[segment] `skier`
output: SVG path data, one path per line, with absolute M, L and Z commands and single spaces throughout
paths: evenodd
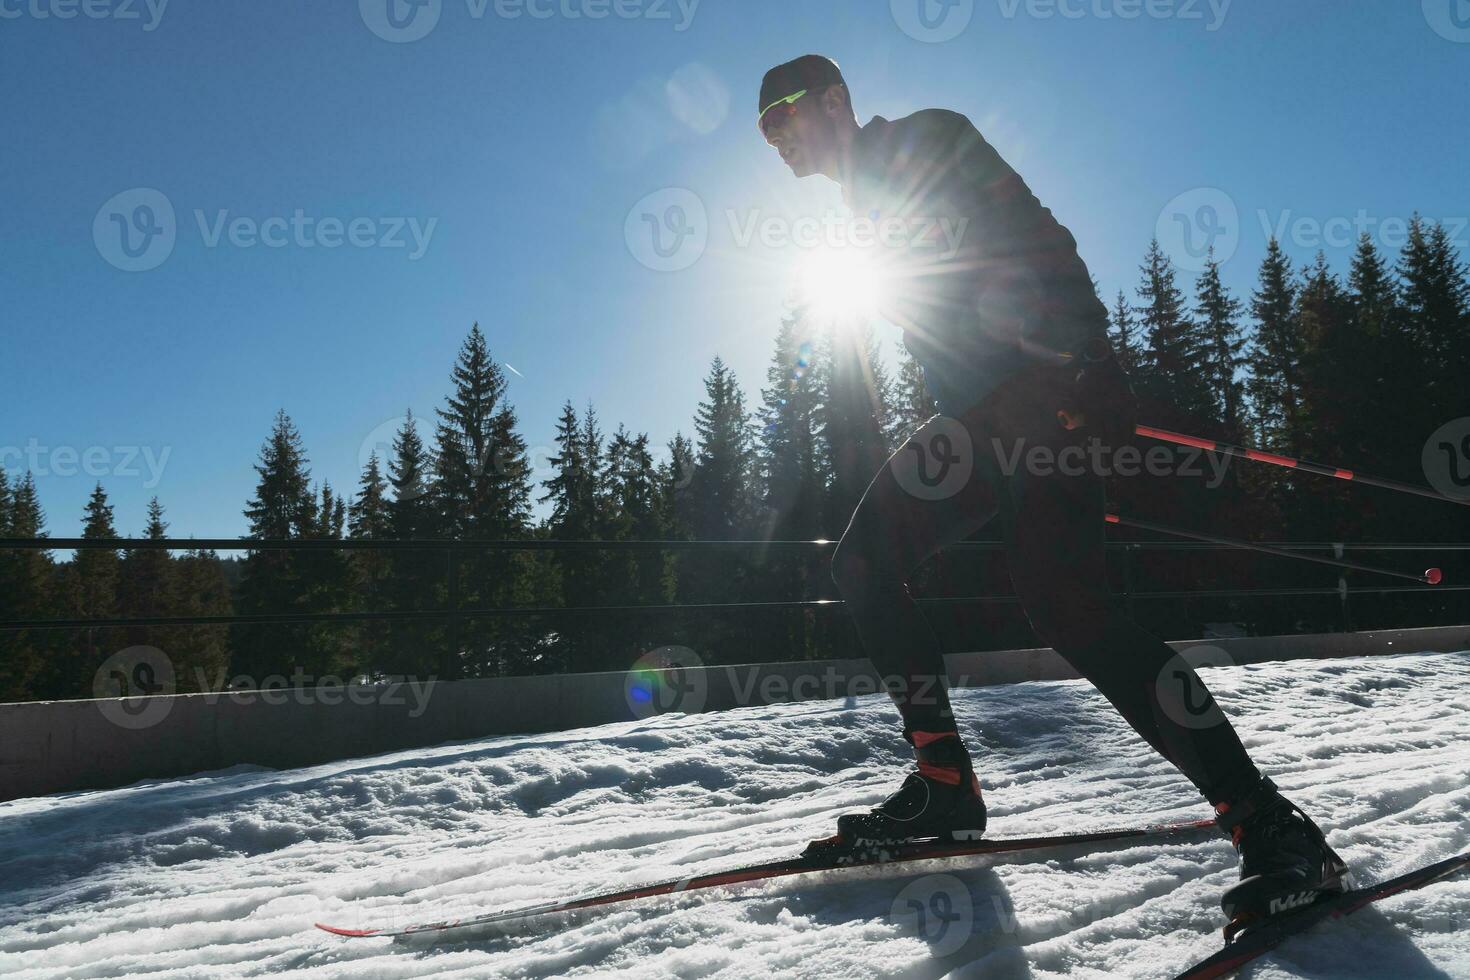
M 896 791 L 870 812 L 839 817 L 838 837 L 853 845 L 930 837 L 979 838 L 986 828 L 986 808 L 973 764 L 957 728 L 944 686 L 945 667 L 936 636 L 907 589 L 907 580 L 927 557 L 1001 517 L 1010 576 L 1035 632 L 1102 693 L 1145 740 L 1196 785 L 1241 856 L 1241 880 L 1221 902 L 1232 922 L 1257 919 L 1342 889 L 1346 866 L 1314 823 L 1261 774 L 1198 678 L 1168 647 L 1115 609 L 1105 587 L 1103 478 L 1086 467 L 1004 468 L 1018 447 L 1077 452 L 1121 445 L 1133 436 L 1135 397 L 1107 337 L 1107 316 L 1072 237 L 962 114 L 931 108 L 891 122 L 879 116 L 859 127 L 841 70 L 825 56 L 807 55 L 769 70 L 760 87 L 758 127 L 797 178 L 820 174 L 840 184 L 848 208 L 905 241 L 884 240 L 882 314 L 904 329 L 904 344 L 918 362 L 939 411 L 900 448 L 869 484 L 832 558 L 832 573 L 866 651 L 889 686 L 918 764 Z M 956 422 L 975 448 L 972 475 L 958 491 L 935 501 L 908 492 L 897 475 L 907 459 L 952 458 Z M 1171 659 L 1213 711 L 1211 724 L 1186 724 L 1161 708 L 1156 683 Z

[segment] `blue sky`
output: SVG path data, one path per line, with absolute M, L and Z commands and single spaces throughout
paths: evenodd
M 832 213 L 841 197 L 822 177 L 796 182 L 756 134 L 753 116 L 760 75 L 772 64 L 811 50 L 833 55 L 846 71 L 860 120 L 938 105 L 966 113 L 1075 235 L 1106 296 L 1135 283 L 1138 261 L 1154 233 L 1184 265 L 1205 240 L 1227 253 L 1226 282 L 1246 291 L 1273 226 L 1298 264 L 1323 247 L 1340 270 L 1360 226 L 1393 248 L 1398 224 L 1417 210 L 1470 238 L 1464 167 L 1470 123 L 1470 3 L 1222 0 L 959 0 L 784 0 L 428 0 L 388 17 L 385 0 L 304 4 L 160 4 L 158 0 L 0 0 L 0 70 L 8 95 L 0 112 L 0 308 L 6 368 L 0 403 L 0 462 L 12 473 L 34 463 L 53 535 L 78 534 L 82 506 L 100 472 L 124 535 L 141 531 L 147 498 L 161 497 L 176 535 L 241 535 L 257 451 L 282 407 L 302 430 L 315 478 L 354 491 L 362 453 L 409 408 L 426 418 L 442 403 L 455 353 L 475 320 L 505 363 L 523 435 L 533 447 L 548 447 L 561 402 L 595 403 L 608 432 L 620 421 L 662 444 L 690 423 L 712 357 L 724 356 L 756 401 L 799 249 L 740 241 L 750 222 Z M 690 244 L 663 258 L 651 249 L 643 214 L 673 221 L 681 204 Z

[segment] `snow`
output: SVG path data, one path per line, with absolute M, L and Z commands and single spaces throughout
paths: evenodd
M 1218 895 L 1237 875 L 1233 850 L 1216 836 L 945 862 L 779 881 L 650 900 L 514 935 L 410 948 L 379 939 L 340 940 L 312 928 L 315 920 L 351 927 L 405 925 L 788 856 L 807 838 L 827 834 L 837 814 L 879 801 L 909 764 L 887 699 L 873 697 L 658 718 L 567 733 L 489 739 L 277 773 L 252 767 L 0 805 L 0 975 L 8 978 L 289 976 L 319 978 L 604 976 L 608 977 L 1168 977 L 1219 947 Z M 1368 882 L 1470 849 L 1470 654 L 1430 654 L 1237 667 L 1205 674 L 1260 765 L 1328 830 L 1330 841 Z M 1203 818 L 1209 809 L 1083 682 L 1055 682 L 955 691 L 956 710 L 982 768 L 994 837 Z M 1247 972 L 1255 980 L 1295 977 L 1470 977 L 1470 874 L 1394 898 L 1295 940 Z

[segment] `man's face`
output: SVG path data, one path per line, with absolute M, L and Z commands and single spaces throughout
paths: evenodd
M 796 177 L 803 177 L 818 173 L 832 146 L 834 126 L 822 111 L 820 92 L 809 92 L 789 105 L 778 105 L 771 109 L 763 120 L 763 132 L 768 143 L 776 149 Z

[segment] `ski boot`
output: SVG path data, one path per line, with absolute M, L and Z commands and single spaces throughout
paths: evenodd
M 916 731 L 904 735 L 915 748 L 917 770 L 909 774 L 899 789 L 868 813 L 844 815 L 838 818 L 837 839 L 845 846 L 860 848 L 932 838 L 963 841 L 981 839 L 986 827 L 986 807 L 969 757 L 956 731 L 935 733 Z
M 1306 814 L 1280 794 L 1271 781 L 1263 776 L 1256 789 L 1234 803 L 1217 805 L 1217 824 L 1229 833 L 1241 859 L 1240 881 L 1222 896 L 1222 908 L 1229 921 L 1223 932 L 1228 943 L 1277 916 L 1305 908 L 1323 897 L 1342 892 L 1347 865 L 1328 844 L 1321 830 Z

